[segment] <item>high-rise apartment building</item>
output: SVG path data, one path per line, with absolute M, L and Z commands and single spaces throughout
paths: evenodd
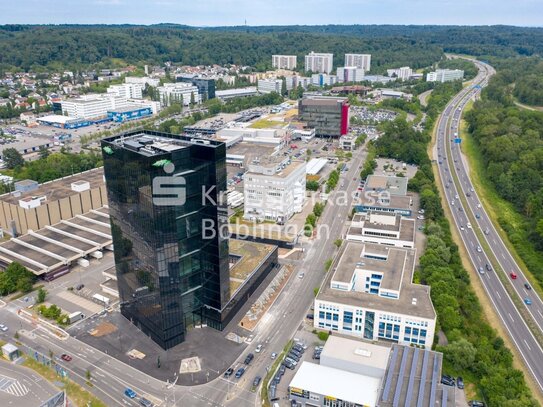
M 229 247 L 227 238 L 216 232 L 227 222 L 227 211 L 220 198 L 222 192 L 226 190 L 226 148 L 224 143 L 211 140 L 195 140 L 187 137 L 153 132 L 135 132 L 103 139 L 102 144 L 107 191 L 121 310 L 122 314 L 162 347 L 168 349 L 184 341 L 186 326 L 203 323 L 221 330 L 228 317 L 223 311 L 231 299 L 229 276 Z
M 316 73 L 324 73 L 328 74 L 332 71 L 333 65 L 333 54 L 329 53 L 316 53 L 312 51 L 307 55 L 305 57 L 305 71 L 310 71 Z
M 112 96 L 125 98 L 130 99 L 142 99 L 142 87 L 138 84 L 124 83 L 126 84 L 122 84 L 112 85 L 107 88 L 107 94 Z
M 360 82 L 364 80 L 364 69 L 359 67 L 351 66 L 347 66 L 343 67 L 337 67 L 337 74 L 338 82 Z
M 362 68 L 366 72 L 370 71 L 371 65 L 371 54 L 345 54 L 345 67 L 353 67 Z
M 390 77 L 395 77 L 398 79 L 405 80 L 409 80 L 413 74 L 413 70 L 409 67 L 405 66 L 407 67 L 403 67 L 392 69 L 387 69 L 387 75 Z
M 297 56 L 293 55 L 272 55 L 272 66 L 273 68 L 282 69 L 294 70 L 297 66 Z

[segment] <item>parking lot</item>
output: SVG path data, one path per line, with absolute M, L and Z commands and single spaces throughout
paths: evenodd
M 355 117 L 357 119 L 361 122 L 369 124 L 375 124 L 387 121 L 392 121 L 397 117 L 397 113 L 393 111 L 383 109 L 379 109 L 375 110 L 364 106 L 351 106 L 351 117 Z

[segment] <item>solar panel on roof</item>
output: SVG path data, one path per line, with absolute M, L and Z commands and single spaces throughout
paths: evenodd
M 387 376 L 383 393 L 382 400 L 382 401 L 386 402 L 388 401 L 388 397 L 390 390 L 396 362 L 398 353 L 399 353 L 399 347 L 395 345 L 393 352 L 390 363 L 389 368 L 387 372 Z
M 411 402 L 414 384 L 415 376 L 418 360 L 419 353 L 420 349 L 419 348 L 415 348 L 415 350 L 412 362 L 409 379 L 407 391 L 405 405 L 410 407 L 411 403 Z
M 434 406 L 435 404 L 436 392 L 436 388 L 438 380 L 438 376 L 439 366 L 437 354 L 434 358 L 434 362 L 432 376 L 431 386 L 430 397 L 430 401 L 429 406 Z
M 404 376 L 406 364 L 410 348 L 404 348 L 400 369 L 395 391 L 393 403 L 393 407 L 398 407 L 399 405 L 400 398 L 401 394 L 401 390 L 403 383 Z
M 424 398 L 424 391 L 426 382 L 427 370 L 429 356 L 430 352 L 426 351 L 424 351 L 423 365 L 422 369 L 421 380 L 419 386 L 418 398 L 417 403 L 417 407 L 422 407 L 423 402 Z

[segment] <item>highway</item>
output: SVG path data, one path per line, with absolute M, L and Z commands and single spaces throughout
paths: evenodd
M 288 283 L 271 308 L 254 331 L 253 341 L 242 353 L 233 366 L 239 367 L 249 352 L 254 353 L 255 358 L 241 379 L 224 379 L 222 375 L 208 383 L 196 386 L 173 386 L 149 376 L 72 337 L 62 341 L 18 316 L 16 310 L 27 305 L 18 300 L 11 302 L 0 309 L 1 321 L 10 327 L 10 332 L 0 333 L 0 339 L 10 340 L 15 330 L 19 331 L 19 342 L 47 355 L 52 351 L 58 363 L 66 369 L 70 378 L 86 388 L 110 406 L 138 406 L 138 397 L 145 396 L 157 406 L 223 407 L 227 406 L 252 407 L 259 405 L 258 392 L 250 392 L 255 375 L 265 376 L 267 367 L 272 364 L 270 357 L 271 352 L 279 353 L 298 330 L 314 298 L 313 288 L 320 286 L 325 275 L 324 262 L 335 255 L 334 240 L 343 236 L 346 229 L 345 223 L 351 207 L 352 197 L 358 186 L 360 168 L 366 156 L 365 150 L 361 148 L 354 152 L 353 158 L 348 164 L 348 171 L 342 173 L 336 191 L 332 192 L 319 223 L 325 226 L 316 237 L 303 243 L 304 255 L 301 260 L 288 261 L 296 267 Z M 137 399 L 130 399 L 123 394 L 126 387 L 133 389 L 138 395 Z M 85 385 L 87 369 L 91 372 L 92 389 Z M 67 363 L 58 357 L 64 352 L 74 358 Z M 254 349 L 259 344 L 263 345 L 263 351 L 255 354 Z M 306 273 L 302 279 L 297 277 L 300 271 Z
M 458 137 L 458 128 L 465 105 L 480 92 L 480 88 L 486 86 L 489 78 L 496 71 L 489 65 L 475 60 L 479 71 L 478 76 L 447 105 L 438 122 L 437 142 L 433 152 L 439 171 L 440 179 L 445 192 L 447 203 L 453 216 L 455 225 L 462 240 L 474 268 L 478 275 L 489 298 L 522 357 L 525 363 L 541 390 L 543 390 L 543 350 L 530 330 L 507 292 L 473 228 L 479 228 L 494 256 L 512 283 L 521 300 L 528 298 L 532 301 L 532 305 L 525 305 L 541 330 L 543 326 L 543 303 L 532 290 L 526 290 L 524 285 L 527 281 L 516 264 L 491 222 L 474 189 L 469 177 L 469 170 L 466 158 L 462 155 L 459 145 L 454 139 Z M 477 223 L 471 225 L 466 211 L 470 211 Z M 514 271 L 517 275 L 517 279 L 510 279 L 509 274 Z M 468 203 L 467 207 L 463 206 L 462 198 Z

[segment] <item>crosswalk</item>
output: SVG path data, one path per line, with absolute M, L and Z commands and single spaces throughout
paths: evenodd
M 21 397 L 26 395 L 29 391 L 28 387 L 23 384 L 17 380 L 10 378 L 6 376 L 0 375 L 0 391 L 10 394 L 17 397 Z

